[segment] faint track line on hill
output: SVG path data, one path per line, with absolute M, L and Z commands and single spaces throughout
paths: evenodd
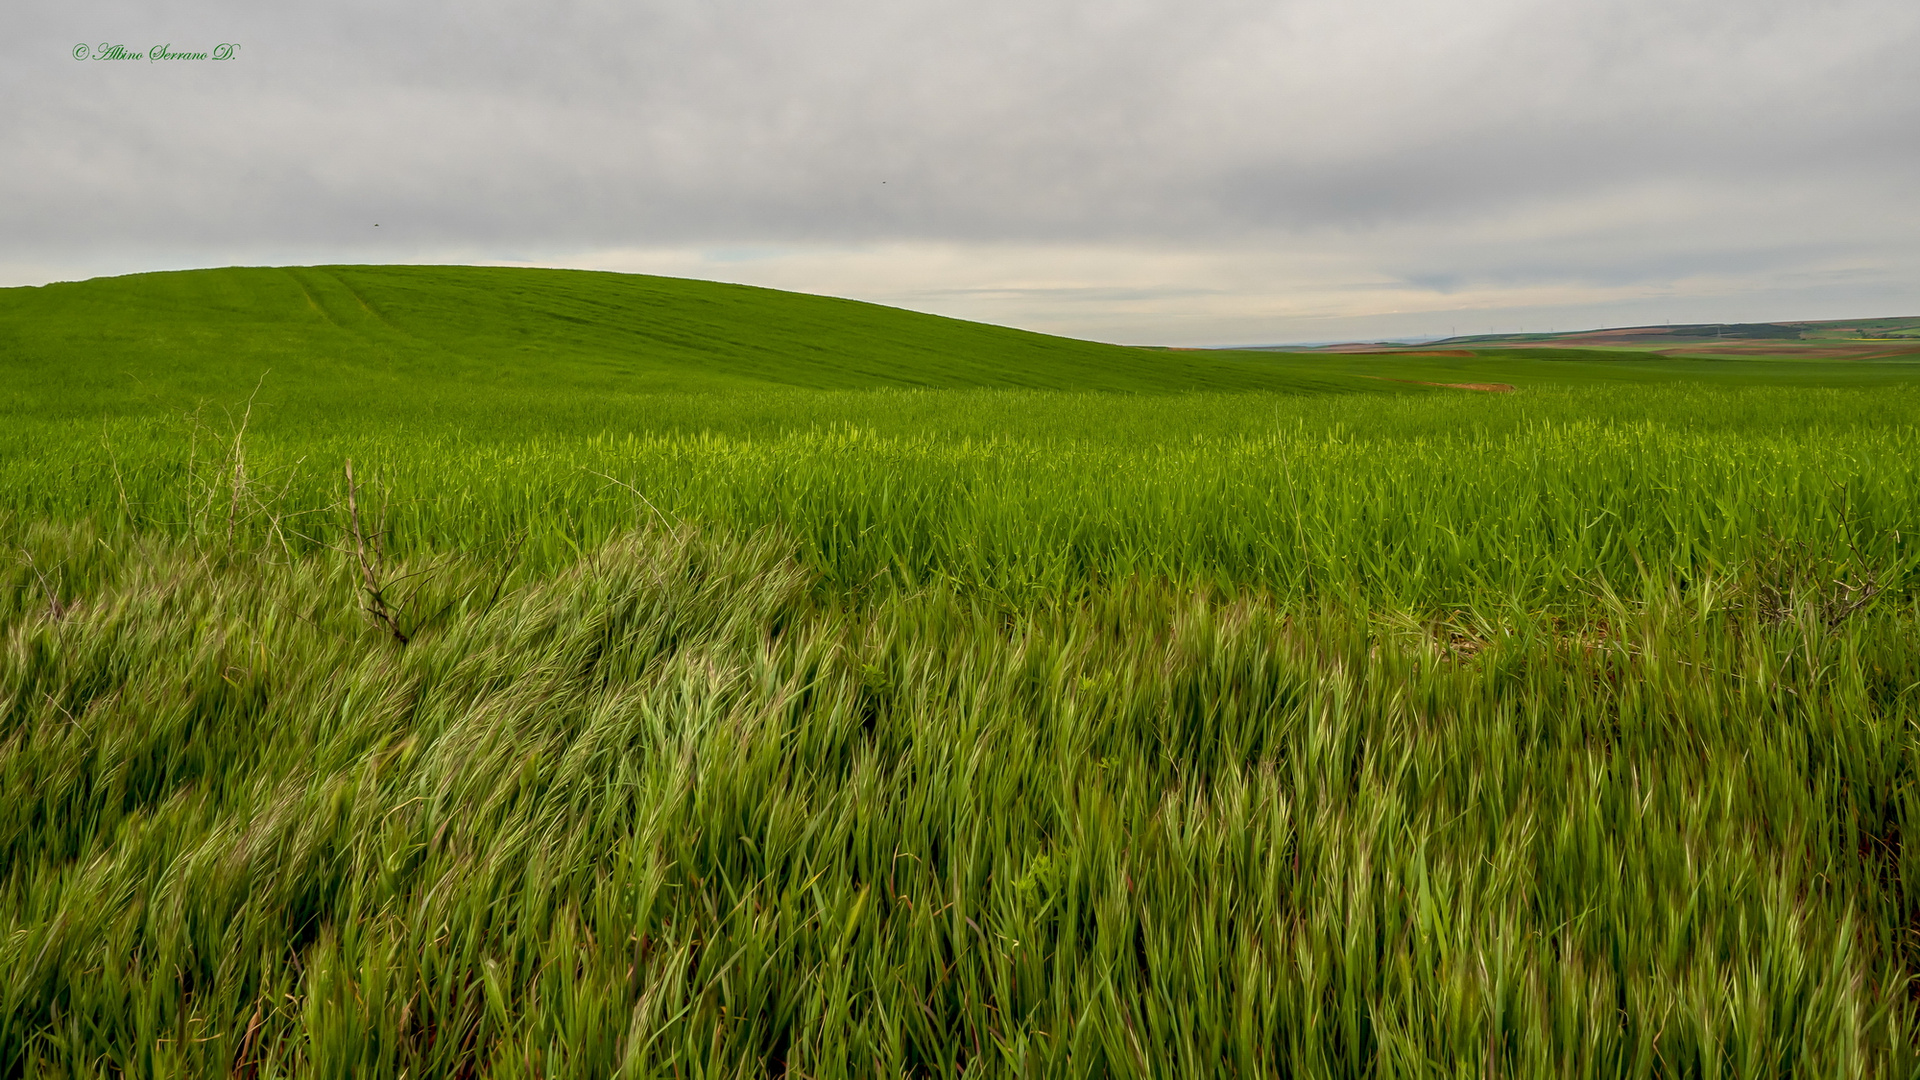
M 339 329 L 347 330 L 317 299 L 305 280 L 291 268 L 284 268 L 282 272 L 296 284 L 309 304 L 325 321 Z

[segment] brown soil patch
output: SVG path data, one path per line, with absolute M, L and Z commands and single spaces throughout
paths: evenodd
M 1449 383 L 1407 379 L 1398 379 L 1379 376 L 1361 376 L 1382 381 L 1389 381 L 1398 383 L 1468 390 L 1480 392 L 1501 393 L 1510 393 L 1515 391 L 1515 385 L 1500 383 Z
M 1501 393 L 1509 393 L 1514 392 L 1516 388 L 1511 384 L 1497 383 L 1429 383 L 1420 384 L 1442 387 L 1484 392 Z

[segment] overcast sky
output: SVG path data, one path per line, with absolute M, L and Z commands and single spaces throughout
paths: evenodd
M 1920 314 L 1920 4 L 1912 0 L 963 0 L 670 0 L 424 3 L 11 0 L 0 21 L 0 285 L 197 266 L 339 262 L 493 262 L 641 271 L 773 285 L 1106 340 L 1202 345 L 1632 324 Z M 206 60 L 92 59 L 101 45 L 209 53 Z

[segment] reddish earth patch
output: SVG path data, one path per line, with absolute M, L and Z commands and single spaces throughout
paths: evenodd
M 1434 383 L 1430 382 L 1420 384 L 1442 387 L 1494 393 L 1509 393 L 1514 392 L 1516 388 L 1511 384 L 1497 383 Z
M 1513 385 L 1501 383 L 1450 383 L 1405 379 L 1398 379 L 1379 376 L 1362 376 L 1380 381 L 1389 381 L 1398 383 L 1496 393 L 1511 393 L 1516 389 Z

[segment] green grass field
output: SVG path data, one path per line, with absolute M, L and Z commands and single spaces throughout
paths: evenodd
M 1920 794 L 1920 373 L 1902 361 L 1298 354 L 1123 349 L 759 289 L 576 272 L 467 268 L 340 267 L 199 271 L 0 291 L 0 637 L 0 1076 L 1920 1076 Z M 1513 394 L 1451 390 L 1429 382 L 1506 382 Z

